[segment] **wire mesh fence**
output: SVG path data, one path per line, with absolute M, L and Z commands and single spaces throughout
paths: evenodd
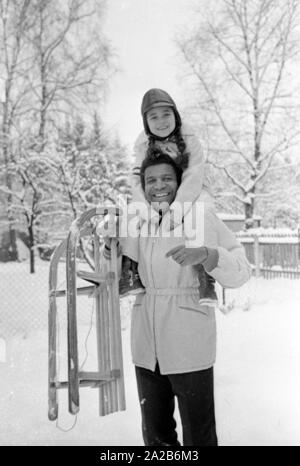
M 18 263 L 12 262 L 0 264 L 0 336 L 8 337 L 13 336 L 18 333 L 25 333 L 31 330 L 43 329 L 47 327 L 48 275 L 48 269 L 49 263 L 41 261 L 38 266 L 38 271 L 34 274 L 29 274 L 28 262 Z
M 5 340 L 19 333 L 26 337 L 29 332 L 36 330 L 48 330 L 48 309 L 49 305 L 48 298 L 49 261 L 38 259 L 36 266 L 36 273 L 30 275 L 28 261 L 0 263 L 0 359 L 5 357 Z M 297 237 L 277 239 L 273 236 L 268 238 L 260 238 L 259 247 L 256 252 L 258 265 L 255 261 L 255 239 L 244 236 L 239 238 L 245 248 L 248 259 L 252 263 L 255 276 L 255 263 L 258 268 L 260 278 L 300 278 L 300 247 Z M 246 308 L 253 292 L 253 282 L 237 290 L 226 290 L 225 295 L 221 287 L 217 284 L 217 291 L 220 305 L 226 305 L 230 307 L 230 302 L 235 306 Z M 84 296 L 78 298 L 78 323 L 84 326 L 90 325 L 93 299 Z M 67 321 L 66 302 L 63 297 L 58 303 L 58 309 L 60 317 L 60 324 L 63 329 L 67 328 Z M 66 289 L 66 276 L 65 263 L 63 262 L 59 265 L 58 278 L 59 289 Z M 121 306 L 121 318 L 127 322 L 130 317 L 129 306 Z M 81 283 L 86 286 L 86 281 Z M 77 282 L 80 286 L 80 278 Z
M 0 341 L 5 340 L 19 334 L 25 337 L 31 332 L 37 330 L 48 330 L 49 291 L 48 287 L 49 271 L 49 261 L 37 260 L 36 274 L 29 274 L 29 265 L 27 261 L 19 263 L 15 262 L 3 263 L 0 262 Z M 83 327 L 90 326 L 93 319 L 93 308 L 94 304 L 93 295 L 88 296 L 77 296 L 77 304 L 78 324 Z M 67 310 L 66 297 L 57 299 L 59 319 L 59 324 L 63 332 L 67 327 Z M 61 262 L 58 269 L 58 289 L 66 289 L 66 271 L 65 262 Z M 134 298 L 128 298 L 126 302 L 121 308 L 123 325 L 127 325 L 128 309 L 128 304 Z M 86 286 L 86 282 L 78 279 L 78 286 Z

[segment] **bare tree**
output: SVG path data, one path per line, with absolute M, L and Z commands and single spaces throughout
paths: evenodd
M 43 155 L 48 145 L 57 136 L 57 128 L 61 126 L 62 120 L 61 116 L 68 113 L 80 112 L 84 116 L 90 112 L 89 105 L 100 105 L 101 99 L 107 88 L 107 77 L 112 70 L 110 57 L 111 53 L 106 39 L 101 32 L 101 25 L 104 1 L 95 2 L 90 0 L 71 0 L 67 2 L 52 0 L 31 0 L 34 7 L 34 23 L 28 34 L 28 41 L 31 45 L 32 55 L 32 69 L 28 76 L 28 82 L 32 91 L 32 102 L 30 124 L 30 132 L 32 136 L 32 144 L 24 150 L 34 158 L 39 155 Z M 25 184 L 24 188 L 35 195 L 34 199 L 38 199 L 38 187 L 42 187 L 41 183 L 33 185 L 31 175 L 28 170 L 25 177 L 22 171 L 22 180 Z M 73 215 L 77 213 L 73 197 L 68 196 L 72 207 Z M 64 171 L 58 179 L 65 188 Z M 77 175 L 71 183 L 76 185 Z M 77 194 L 81 194 L 80 189 Z
M 273 166 L 287 167 L 285 154 L 295 143 L 300 133 L 296 123 L 294 83 L 291 78 L 291 66 L 299 50 L 297 39 L 297 28 L 299 28 L 299 0 L 222 0 L 211 4 L 212 8 L 216 7 L 213 13 L 209 14 L 207 20 L 197 24 L 193 32 L 177 39 L 177 43 L 185 62 L 188 66 L 198 105 L 197 111 L 202 113 L 207 129 L 209 162 L 226 176 L 228 189 L 221 194 L 236 198 L 244 207 L 247 226 L 251 226 L 257 199 L 261 196 L 276 195 L 276 191 L 263 182 Z
M 34 255 L 36 237 L 34 230 L 41 212 L 41 205 L 49 200 L 44 200 L 44 189 L 43 178 L 50 183 L 51 177 L 45 164 L 40 164 L 38 171 L 36 163 L 40 159 L 50 158 L 47 144 L 57 136 L 57 130 L 62 124 L 61 115 L 79 113 L 90 118 L 94 108 L 98 108 L 107 89 L 108 78 L 115 69 L 111 61 L 112 54 L 108 43 L 101 30 L 102 18 L 105 4 L 105 0 L 71 0 L 67 2 L 58 0 L 0 0 L 0 50 L 0 79 L 4 89 L 4 97 L 2 106 L 0 176 L 4 176 L 4 187 L 0 191 L 6 196 L 11 238 L 11 259 L 17 259 L 16 238 L 14 226 L 14 214 L 22 211 L 28 231 L 31 256 Z M 34 269 L 34 256 L 31 261 Z
M 30 0 L 0 0 L 0 88 L 3 89 L 1 97 L 1 107 L 2 113 L 0 147 L 1 151 L 0 162 L 0 168 L 6 190 L 6 199 L 5 203 L 7 212 L 10 243 L 8 248 L 11 260 L 16 260 L 18 256 L 17 252 L 16 241 L 15 221 L 12 206 L 13 201 L 12 197 L 14 173 L 12 166 L 11 148 L 14 135 L 14 124 L 17 118 L 25 114 L 28 109 L 26 102 L 30 90 L 26 84 L 26 75 L 30 66 L 29 62 L 27 44 L 25 35 L 30 28 L 30 19 L 31 15 Z
M 99 106 L 102 97 L 107 88 L 107 79 L 113 68 L 111 59 L 112 53 L 106 39 L 101 31 L 102 14 L 105 2 L 101 0 L 96 2 L 89 0 L 71 0 L 67 2 L 52 0 L 31 0 L 35 7 L 34 27 L 30 30 L 29 39 L 32 46 L 33 58 L 33 65 L 29 78 L 34 98 L 32 107 L 33 119 L 37 122 L 33 127 L 38 136 L 43 148 L 46 136 L 46 126 L 48 125 L 47 135 L 61 120 L 61 114 L 70 112 L 83 114 L 89 105 Z

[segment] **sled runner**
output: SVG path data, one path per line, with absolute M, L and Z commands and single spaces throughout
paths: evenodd
M 117 208 L 98 207 L 87 211 L 72 223 L 68 236 L 55 250 L 50 261 L 49 280 L 49 341 L 48 416 L 51 421 L 58 418 L 58 404 L 57 389 L 68 389 L 68 396 L 69 412 L 73 414 L 78 413 L 80 407 L 79 398 L 79 387 L 90 387 L 99 389 L 99 415 L 103 416 L 118 411 L 125 410 L 125 399 L 121 334 L 119 296 L 118 276 L 117 271 L 117 251 L 116 240 L 112 239 L 111 254 L 111 261 L 107 261 L 106 265 L 100 263 L 100 241 L 95 229 L 87 228 L 86 224 L 95 216 L 104 216 L 112 213 L 116 215 L 121 214 Z M 84 372 L 79 369 L 77 323 L 77 311 L 76 307 L 77 299 L 81 295 L 92 296 L 95 302 L 98 370 L 93 372 Z M 57 298 L 65 298 L 67 310 L 68 364 L 68 381 L 58 381 L 57 366 Z M 95 271 L 77 270 L 77 260 L 76 255 L 80 238 L 91 234 L 93 238 Z M 65 258 L 66 267 L 66 290 L 58 290 L 58 266 L 60 261 Z M 87 281 L 87 286 L 77 287 L 76 280 L 77 276 Z

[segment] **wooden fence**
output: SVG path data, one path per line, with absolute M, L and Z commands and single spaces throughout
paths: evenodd
M 245 248 L 246 254 L 249 261 L 253 267 L 254 276 L 262 276 L 265 278 L 275 278 L 279 277 L 292 278 L 300 278 L 300 237 L 299 232 L 287 233 L 282 234 L 278 233 L 253 233 L 241 232 L 236 234 L 239 240 Z

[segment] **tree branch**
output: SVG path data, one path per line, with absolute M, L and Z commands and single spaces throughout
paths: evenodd
M 244 188 L 246 187 L 238 181 L 228 170 L 227 167 L 224 166 L 216 163 L 217 162 L 210 161 L 210 164 L 214 166 L 215 168 L 223 170 L 226 174 L 229 179 L 233 182 L 233 184 L 241 189 L 242 192 L 246 193 L 248 191 Z

